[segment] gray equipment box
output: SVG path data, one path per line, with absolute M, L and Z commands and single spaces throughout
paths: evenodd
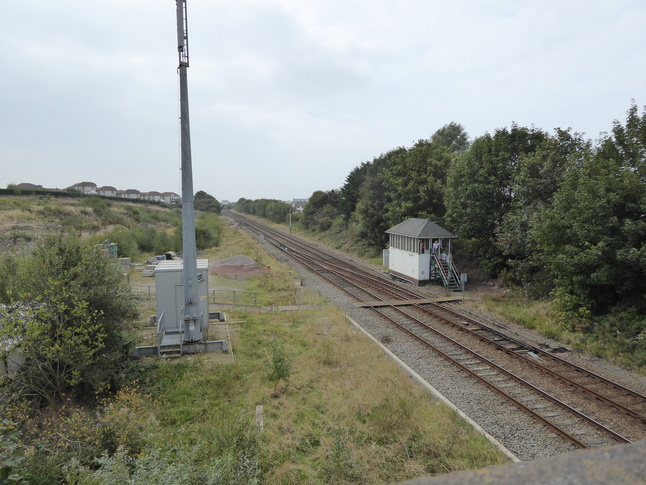
M 191 340 L 200 340 L 202 336 L 202 327 L 208 326 L 209 316 L 208 285 L 208 259 L 197 259 L 197 278 L 199 305 L 202 315 L 200 329 L 196 328 L 191 330 L 182 328 L 183 309 L 184 303 L 183 276 L 183 260 L 161 260 L 154 271 L 155 275 L 156 297 L 156 308 L 158 324 L 158 329 L 169 337 L 174 334 L 179 341 L 190 335 Z

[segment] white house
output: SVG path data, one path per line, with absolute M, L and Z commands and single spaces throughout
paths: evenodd
M 160 201 L 164 199 L 162 199 L 162 195 L 160 192 L 156 191 L 152 191 L 148 192 L 144 192 L 140 194 L 141 199 L 145 200 L 156 201 Z
M 302 212 L 309 199 L 298 199 L 294 198 L 291 204 L 293 208 L 294 208 L 296 212 Z
M 115 187 L 109 186 L 102 186 L 97 189 L 97 191 L 98 195 L 112 197 L 116 197 L 117 195 L 117 190 Z
M 141 193 L 139 190 L 133 189 L 128 189 L 123 191 L 120 195 L 125 198 L 128 199 L 140 199 L 141 197 Z
M 75 184 L 70 188 L 77 190 L 83 194 L 94 195 L 98 195 L 97 189 L 97 185 L 92 182 L 83 182 Z
M 167 203 L 170 204 L 179 204 L 181 201 L 181 196 L 173 192 L 165 192 L 163 193 L 162 194 L 162 200 Z

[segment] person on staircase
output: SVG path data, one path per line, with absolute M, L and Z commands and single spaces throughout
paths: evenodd
M 439 253 L 442 248 L 439 240 L 435 240 L 433 243 L 433 252 L 437 259 L 439 260 L 440 254 L 441 253 Z

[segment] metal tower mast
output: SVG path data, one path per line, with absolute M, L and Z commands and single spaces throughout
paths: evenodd
M 181 147 L 182 195 L 183 270 L 183 288 L 184 296 L 183 317 L 184 341 L 193 342 L 202 340 L 202 327 L 204 316 L 200 310 L 199 303 L 197 259 L 195 232 L 194 197 L 192 171 L 188 94 L 187 71 L 189 63 L 187 17 L 186 0 L 176 0 L 177 8 L 177 34 L 178 38 L 180 97 Z

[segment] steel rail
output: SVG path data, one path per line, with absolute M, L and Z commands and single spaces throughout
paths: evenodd
M 384 301 L 382 298 L 366 290 L 366 286 L 387 294 L 392 298 L 401 300 L 413 298 L 424 299 L 425 297 L 417 293 L 393 284 L 381 276 L 358 269 L 351 269 L 351 264 L 321 250 L 315 251 L 299 241 L 278 231 L 274 231 L 254 222 L 245 222 L 247 228 L 264 237 L 270 243 L 351 296 L 358 301 L 363 300 L 326 275 L 322 271 L 330 272 L 347 284 L 352 285 L 378 301 Z M 533 367 L 567 383 L 630 415 L 639 419 L 643 417 L 627 408 L 546 367 L 536 363 L 518 352 L 512 352 L 507 348 L 488 339 L 468 328 L 420 305 L 411 305 L 434 317 L 439 318 L 485 342 L 493 344 L 510 354 L 527 362 Z M 562 362 L 578 372 L 587 373 L 610 383 L 620 390 L 624 387 L 588 371 L 542 351 L 534 346 L 508 336 L 471 318 L 437 304 L 431 303 L 431 307 L 453 315 L 463 320 L 469 321 L 481 328 L 503 337 L 508 342 L 512 342 L 526 349 Z M 627 438 L 623 437 L 587 416 L 575 410 L 553 396 L 546 397 L 564 409 L 579 415 L 582 419 L 621 442 L 630 442 Z M 389 307 L 415 321 L 432 332 L 438 332 L 394 305 Z M 500 371 L 515 379 L 523 379 L 501 368 Z M 384 318 L 391 319 L 375 308 L 370 308 Z M 319 252 L 327 254 L 323 263 L 318 256 Z M 409 334 L 409 330 L 396 323 L 391 322 Z M 438 331 L 443 338 L 452 339 Z M 305 249 L 299 250 L 291 246 L 299 246 Z M 464 367 L 458 362 L 454 362 L 459 368 Z M 499 367 L 491 362 L 486 362 L 493 367 Z M 641 396 L 628 388 L 636 397 Z M 313 256 L 305 256 L 305 251 Z M 464 370 L 472 375 L 468 368 Z M 504 391 L 495 391 L 506 395 Z M 545 392 L 536 388 L 539 393 Z M 485 359 L 474 353 L 478 358 Z M 509 395 L 508 399 L 515 399 Z M 435 349 L 440 354 L 441 350 Z M 534 387 L 529 383 L 525 384 Z
M 646 423 L 646 416 L 616 401 L 585 385 L 523 354 L 517 349 L 509 349 L 499 341 L 495 341 L 487 336 L 479 334 L 476 330 L 465 327 L 459 323 L 455 322 L 436 312 L 424 307 L 418 307 L 424 312 L 449 324 L 462 331 L 467 332 L 485 342 L 521 360 L 525 363 L 575 388 L 633 418 Z M 646 397 L 615 382 L 566 361 L 522 341 L 509 336 L 471 319 L 471 322 L 499 337 L 520 346 L 525 350 L 533 352 L 538 357 L 553 361 L 569 370 L 577 373 L 584 377 L 595 379 L 594 384 L 603 384 L 623 393 L 627 396 L 639 399 L 642 405 L 646 405 Z M 441 308 L 454 315 L 461 316 L 460 314 L 433 303 L 429 305 Z
M 562 401 L 488 359 L 484 357 L 452 338 L 433 328 L 397 306 L 391 305 L 387 307 L 405 316 L 411 321 L 462 350 L 474 358 L 512 379 L 520 385 L 529 389 L 569 413 L 586 422 L 598 430 L 608 435 L 615 440 L 622 443 L 630 443 L 631 441 Z M 538 421 L 546 425 L 555 432 L 576 446 L 584 448 L 587 446 L 539 414 L 529 408 L 522 403 L 453 358 L 437 347 L 376 308 L 370 308 L 397 327 L 416 339 L 451 363 L 483 383 L 489 388 L 507 399 Z M 377 300 L 385 301 L 378 295 L 372 294 L 363 287 L 356 284 L 352 279 L 340 274 L 330 271 L 339 278 L 366 293 Z M 314 268 L 319 264 L 316 260 L 309 261 Z M 356 295 L 346 289 L 345 291 L 356 299 L 360 299 Z M 330 278 L 325 277 L 329 282 Z
M 609 435 L 615 440 L 626 443 L 630 441 L 542 390 L 480 355 L 451 338 L 427 325 L 423 322 L 395 306 L 390 306 L 393 310 L 402 314 L 425 329 L 444 339 L 468 354 L 524 386 L 599 430 Z M 453 358 L 433 344 L 375 308 L 370 309 L 374 311 L 410 336 L 422 343 L 453 365 L 470 375 L 487 387 L 502 396 L 537 421 L 547 426 L 554 432 L 579 448 L 587 448 L 587 445 L 577 439 L 499 388 Z M 331 269 L 329 264 L 323 264 L 315 259 L 300 254 L 291 249 L 290 255 L 302 264 L 313 270 L 322 277 L 354 298 L 361 301 L 359 297 L 323 273 L 321 269 L 333 274 L 344 282 L 378 300 L 383 301 L 381 297 L 368 291 L 364 286 L 358 286 L 353 279 Z M 276 247 L 285 252 L 289 249 L 282 243 Z
M 467 328 L 462 325 L 443 316 L 436 311 L 432 311 L 428 308 L 411 303 L 422 311 L 476 337 L 517 358 L 536 369 L 546 373 L 559 380 L 635 419 L 646 422 L 646 416 L 629 408 L 625 405 L 607 397 L 584 384 L 576 381 L 563 374 L 524 355 L 520 350 L 530 351 L 537 355 L 554 362 L 582 376 L 594 379 L 594 385 L 601 383 L 640 401 L 641 405 L 646 405 L 646 397 L 628 388 L 588 370 L 584 369 L 521 340 L 507 335 L 479 321 L 433 302 L 428 302 L 431 308 L 451 314 L 464 321 L 468 322 L 497 336 L 503 340 L 497 341 L 480 334 L 472 328 Z M 411 298 L 425 299 L 421 294 L 393 284 L 389 281 L 366 272 L 359 272 L 365 275 L 371 282 L 372 287 L 377 288 L 376 284 L 382 285 L 380 291 L 390 294 L 394 298 L 403 300 Z M 286 237 L 278 231 L 269 230 L 277 240 L 289 240 L 304 248 L 306 252 L 316 255 L 308 246 L 291 237 Z M 327 262 L 338 271 L 348 271 L 348 277 L 364 284 L 363 278 L 353 276 L 356 271 L 348 268 L 345 261 L 343 265 Z M 502 342 L 516 344 L 519 349 L 509 350 Z M 331 256 L 338 261 L 343 261 L 338 258 Z M 290 251 L 298 251 L 290 247 Z M 319 252 L 328 253 L 319 249 Z
M 473 377 L 491 390 L 502 396 L 534 419 L 550 428 L 555 433 L 579 448 L 587 448 L 588 446 L 547 419 L 534 411 L 487 380 L 459 362 L 437 347 L 376 308 L 369 308 L 392 324 L 430 349 L 452 364 Z M 586 415 L 580 412 L 509 371 L 506 370 L 463 345 L 429 326 L 395 306 L 392 305 L 388 307 L 404 315 L 412 321 L 451 343 L 470 355 L 529 389 L 602 432 L 607 434 L 616 441 L 624 443 L 631 443 L 628 439 L 618 434 Z M 343 281 L 379 300 L 381 299 L 378 295 L 372 294 L 363 287 L 357 286 L 351 279 L 339 274 L 329 271 Z M 360 300 L 356 295 L 324 274 L 317 272 L 324 278 L 354 298 Z M 307 259 L 307 266 L 311 268 L 320 267 L 317 261 Z

